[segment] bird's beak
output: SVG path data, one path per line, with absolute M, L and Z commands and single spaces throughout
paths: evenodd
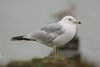
M 78 24 L 80 24 L 82 23 L 78 20 L 76 20 L 77 25 Z

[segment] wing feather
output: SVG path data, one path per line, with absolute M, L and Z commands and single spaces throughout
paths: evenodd
M 43 30 L 49 33 L 51 32 L 55 32 L 61 29 L 63 27 L 58 23 L 54 23 L 47 25 L 40 30 Z
M 46 43 L 46 44 L 51 42 L 53 40 L 58 36 L 62 34 L 64 32 L 61 30 L 62 26 L 58 23 L 52 23 L 54 24 L 50 24 L 44 27 L 39 31 L 35 32 L 35 34 L 31 35 L 32 38 L 39 42 Z

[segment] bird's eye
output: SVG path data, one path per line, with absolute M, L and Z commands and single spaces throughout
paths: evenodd
M 71 20 L 73 19 L 69 19 L 67 20 Z

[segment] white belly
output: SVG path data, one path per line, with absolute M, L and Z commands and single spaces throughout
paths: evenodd
M 53 47 L 53 45 L 60 46 L 67 44 L 68 42 L 72 40 L 76 32 L 76 27 L 74 26 L 69 27 L 69 25 L 67 28 L 67 26 L 63 28 L 64 32 L 63 34 L 59 36 L 54 40 L 53 39 L 52 45 Z

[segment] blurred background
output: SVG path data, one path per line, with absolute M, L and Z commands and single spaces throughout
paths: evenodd
M 29 60 L 35 57 L 44 57 L 48 56 L 52 52 L 52 48 L 46 46 L 42 44 L 35 42 L 24 42 L 26 41 L 18 42 L 19 41 L 14 42 L 10 41 L 10 38 L 17 35 L 21 35 L 29 33 L 35 30 L 37 30 L 41 28 L 45 25 L 51 23 L 53 23 L 59 20 L 64 16 L 66 15 L 70 15 L 74 16 L 82 22 L 83 23 L 79 26 L 77 34 L 74 41 L 72 43 L 76 44 L 76 46 L 69 46 L 69 48 L 75 48 L 74 53 L 75 54 L 79 53 L 81 56 L 82 57 L 81 60 L 87 61 L 94 64 L 99 65 L 100 61 L 100 25 L 100 6 L 100 1 L 98 0 L 0 0 L 0 64 L 6 64 L 10 61 L 13 60 Z M 66 55 L 66 56 L 70 54 L 72 55 L 72 52 L 67 52 L 67 54 L 65 50 L 65 53 L 63 50 L 64 48 L 65 47 L 60 47 L 62 53 L 63 51 Z M 67 46 L 65 46 L 66 48 L 67 50 Z

